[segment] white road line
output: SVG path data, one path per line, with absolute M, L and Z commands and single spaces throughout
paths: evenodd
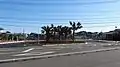
M 50 58 L 56 57 L 65 56 L 76 55 L 80 54 L 78 55 L 83 54 L 94 53 L 108 51 L 115 50 L 119 50 L 120 48 L 120 47 L 115 47 L 117 48 L 111 48 L 105 49 L 101 49 L 89 51 L 77 52 L 64 53 L 60 54 L 54 54 L 50 55 L 38 56 L 28 57 L 18 58 L 10 59 L 0 60 L 0 63 L 5 63 L 16 62 L 23 61 L 32 60 L 35 59 L 33 60 L 38 59 L 43 59 L 47 58 L 45 59 Z
M 5 54 L 10 54 L 8 53 L 0 53 L 0 55 Z
M 16 51 L 18 49 L 2 49 L 1 47 L 0 51 Z
M 6 44 L 17 43 L 23 43 L 25 41 L 13 41 L 11 42 L 1 42 L 0 44 Z
M 24 51 L 21 52 L 28 52 L 34 50 L 36 48 L 32 48 L 28 49 Z
M 111 45 L 113 44 L 109 44 L 107 45 Z
M 10 51 L 14 51 L 12 50 L 0 50 L 0 52 Z
M 93 46 L 97 46 L 97 44 L 93 44 Z
M 56 52 L 54 51 L 50 51 L 52 52 L 47 52 L 35 53 L 26 53 L 22 54 L 12 55 L 13 56 L 29 56 L 40 55 L 51 54 Z
M 67 46 L 72 45 L 74 44 L 55 44 L 53 45 L 43 45 L 44 47 L 48 47 L 59 46 L 66 46 L 69 45 Z M 76 43 L 75 45 L 77 45 Z
M 49 47 L 58 46 L 56 45 L 44 45 L 42 46 Z
M 15 56 L 22 56 L 29 55 L 29 53 L 24 53 L 26 54 L 22 54 L 12 55 Z
M 44 52 L 39 54 L 46 54 L 55 53 L 55 51 L 50 51 L 52 52 Z
M 87 42 L 84 44 L 89 44 Z
M 44 48 L 40 47 L 42 48 L 34 48 L 37 50 L 42 50 Z
M 62 50 L 60 49 L 49 49 L 52 50 Z

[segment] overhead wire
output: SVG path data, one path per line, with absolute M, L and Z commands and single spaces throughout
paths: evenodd
M 19 25 L 7 24 L 1 24 L 0 22 L 0 25 L 13 27 L 22 27 L 20 28 L 25 27 L 29 27 L 27 28 L 34 27 L 39 27 L 37 26 L 25 26 L 21 25 L 23 26 Z M 108 25 L 107 23 L 107 26 L 106 25 L 100 26 L 92 26 L 85 27 L 83 28 L 88 28 L 101 27 L 107 27 L 111 26 L 115 26 L 115 24 Z M 43 26 L 38 26 L 41 27 Z
M 115 3 L 119 1 L 120 0 L 113 0 L 101 1 L 87 2 L 81 2 L 83 3 L 76 1 L 78 2 L 72 1 L 14 1 L 16 0 L 12 1 L 6 1 L 2 0 L 4 1 L 0 1 L 0 3 L 12 4 L 25 5 L 47 5 L 45 4 L 54 5 L 62 5 L 60 6 L 65 5 L 88 5 L 99 4 L 103 4 L 106 3 L 104 4 L 109 3 Z

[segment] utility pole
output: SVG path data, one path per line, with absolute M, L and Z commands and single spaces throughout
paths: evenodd
M 14 37 L 15 33 L 13 33 L 12 36 L 12 41 L 14 41 Z
M 39 43 L 39 27 L 38 29 L 38 45 Z
M 26 38 L 25 39 L 26 35 L 25 37 L 25 31 L 23 27 L 23 34 L 24 42 Z
M 117 40 L 116 36 L 117 32 L 116 30 L 114 36 L 115 43 L 117 43 L 117 41 L 115 40 Z M 115 30 L 117 29 L 117 26 L 115 26 Z
M 25 31 L 23 27 L 23 34 L 24 42 L 24 46 L 26 46 L 26 45 L 25 42 L 26 44 L 25 39 Z
M 103 38 L 103 33 L 101 29 L 101 33 L 102 33 L 100 37 L 100 40 L 104 39 Z

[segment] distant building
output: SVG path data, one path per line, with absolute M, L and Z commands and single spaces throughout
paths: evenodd
M 113 36 L 114 32 L 107 32 L 105 33 L 106 35 L 106 39 L 109 40 L 113 40 Z
M 110 31 L 105 33 L 106 35 L 106 40 L 120 40 L 120 29 L 115 29 L 114 31 Z
M 45 36 L 41 34 L 34 33 L 30 33 L 29 35 L 28 33 L 27 39 L 30 40 L 38 40 L 38 36 L 39 38 L 39 40 L 44 40 L 45 38 Z

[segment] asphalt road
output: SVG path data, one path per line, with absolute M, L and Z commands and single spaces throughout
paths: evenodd
M 106 43 L 100 42 L 85 42 L 87 43 L 72 44 L 66 44 L 58 45 L 60 44 L 48 46 L 35 46 L 23 47 L 9 48 L 0 48 L 0 60 L 12 59 L 17 58 L 31 57 L 36 56 L 42 56 L 55 54 L 64 53 L 74 52 L 87 51 L 101 49 L 105 49 L 111 47 L 117 47 L 115 46 L 106 46 L 108 47 L 102 45 L 114 45 L 117 43 L 111 42 Z M 118 44 L 119 46 L 119 43 Z
M 20 62 L 6 63 L 0 64 L 0 67 L 120 67 L 120 50 L 112 50 L 114 51 L 102 52 L 96 53 L 92 53 L 81 55 L 77 55 L 67 56 L 57 57 L 45 59 L 32 60 Z

